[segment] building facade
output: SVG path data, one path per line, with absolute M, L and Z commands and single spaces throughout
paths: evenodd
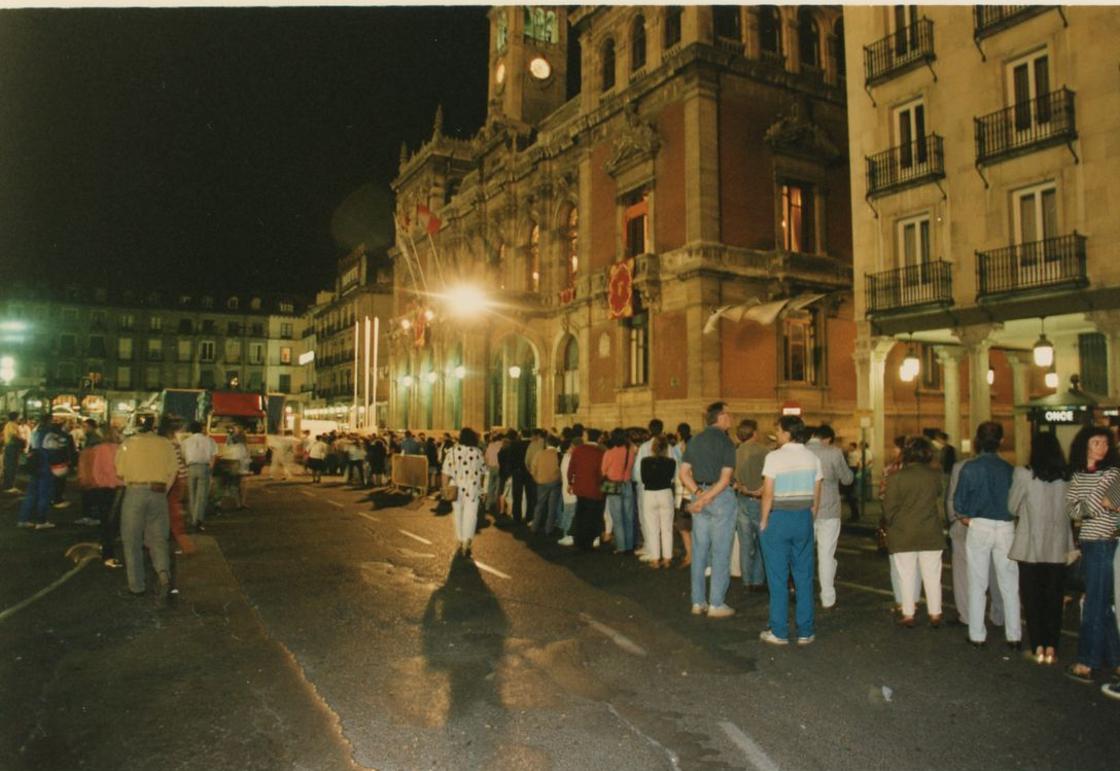
M 365 419 L 364 412 L 367 394 L 366 369 L 369 369 L 368 390 L 370 401 L 378 404 L 375 414 L 377 426 L 386 424 L 388 399 L 388 364 L 373 362 L 373 318 L 386 325 L 393 314 L 392 294 L 393 290 L 392 272 L 382 259 L 381 264 L 361 245 L 339 259 L 334 286 L 328 291 L 319 293 L 315 305 L 307 311 L 307 333 L 315 337 L 307 350 L 314 351 L 313 361 L 306 365 L 313 387 L 313 397 L 304 413 L 308 417 L 337 420 L 349 426 L 372 428 L 375 421 Z M 377 353 L 384 363 L 388 360 L 388 327 L 381 326 Z M 368 359 L 366 349 L 366 319 L 370 319 Z M 360 414 L 353 414 L 357 404 Z
M 51 401 L 81 410 L 83 403 L 100 405 L 101 419 L 118 418 L 163 388 L 222 388 L 235 381 L 242 390 L 282 392 L 292 399 L 299 399 L 302 376 L 289 362 L 299 360 L 302 304 L 297 298 L 231 294 L 121 290 L 73 286 L 54 289 L 8 285 L 0 296 L 0 355 L 11 359 L 12 371 L 4 384 L 10 408 L 23 409 L 23 402 L 30 398 L 43 409 Z
M 850 6 L 845 9 L 854 258 L 859 408 L 871 426 L 874 448 L 883 449 L 891 436 L 923 426 L 943 426 L 955 443 L 967 441 L 982 420 L 999 419 L 1014 438 L 1006 444 L 1025 463 L 1030 433 L 1025 414 L 1014 407 L 1066 387 L 1070 376 L 1079 373 L 1085 389 L 1116 398 L 1120 393 L 1120 277 L 1116 234 L 1120 225 L 1110 206 L 1119 196 L 1120 93 L 1115 86 L 1115 70 L 1094 46 L 1120 32 L 1120 15 L 1115 8 L 1084 6 Z M 1054 346 L 1054 364 L 1035 364 L 1034 347 Z M 916 376 L 899 370 L 910 351 L 921 363 Z
M 446 136 L 438 113 L 431 138 L 413 153 L 404 147 L 395 186 L 398 233 L 393 249 L 395 302 L 390 334 L 390 424 L 426 428 L 640 424 L 654 417 L 697 424 L 707 403 L 724 398 L 736 412 L 769 417 L 791 402 L 810 419 L 852 426 L 855 401 L 854 338 L 843 31 L 840 9 L 815 6 L 503 7 L 491 10 L 488 111 L 485 125 L 470 140 Z M 579 67 L 579 94 L 567 98 L 568 67 Z

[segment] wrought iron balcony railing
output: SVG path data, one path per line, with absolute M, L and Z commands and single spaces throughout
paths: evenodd
M 1077 137 L 1075 114 L 1075 94 L 1066 87 L 1031 100 L 1023 101 L 1009 107 L 979 118 L 974 118 L 977 163 L 981 164 L 1031 151 L 1057 143 L 1070 142 Z
M 1085 287 L 1088 283 L 1086 264 L 1086 237 L 1075 232 L 1073 234 L 1010 246 L 986 252 L 977 252 L 977 299 L 1016 292 L 1039 289 L 1069 287 Z
M 867 176 L 867 196 L 875 196 L 944 177 L 943 139 L 934 133 L 913 142 L 895 147 L 866 158 Z
M 869 86 L 885 81 L 914 67 L 930 62 L 935 58 L 934 45 L 933 22 L 928 19 L 920 19 L 915 23 L 899 29 L 885 37 L 864 47 L 865 73 L 865 83 Z
M 951 264 L 942 259 L 866 275 L 866 311 L 869 316 L 929 305 L 949 306 L 953 304 Z
M 973 10 L 974 22 L 974 38 L 979 39 L 989 36 L 1038 14 L 1050 10 L 1051 6 L 1027 5 L 976 5 Z

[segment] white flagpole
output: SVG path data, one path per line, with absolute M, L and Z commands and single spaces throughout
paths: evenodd
M 356 320 L 354 328 L 354 349 L 353 382 L 353 395 L 351 427 L 356 430 L 358 425 L 358 383 L 360 344 L 360 329 L 359 324 Z
M 364 319 L 364 329 L 365 333 L 364 344 L 364 386 L 365 408 L 365 416 L 363 422 L 363 428 L 368 428 L 369 424 L 370 406 L 370 336 L 371 324 L 370 319 L 367 315 Z
M 379 345 L 379 317 L 373 317 L 373 357 L 372 361 L 373 367 L 372 406 L 373 413 L 372 424 L 374 432 L 377 432 L 379 428 L 376 418 L 377 410 L 377 377 Z

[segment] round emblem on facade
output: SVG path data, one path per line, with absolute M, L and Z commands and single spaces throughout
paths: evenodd
M 529 67 L 530 72 L 537 80 L 546 80 L 551 74 L 551 64 L 543 57 L 539 56 L 531 60 Z
M 498 85 L 502 85 L 504 83 L 506 72 L 506 67 L 504 62 L 499 62 L 496 67 L 495 72 L 495 81 Z

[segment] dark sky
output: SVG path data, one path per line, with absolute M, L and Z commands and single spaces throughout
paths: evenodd
M 320 8 L 0 10 L 0 282 L 49 274 L 95 284 L 130 281 L 167 286 L 212 286 L 240 290 L 312 292 L 331 281 L 336 258 L 350 246 L 332 236 L 332 214 L 363 185 L 385 193 L 397 170 L 402 139 L 414 150 L 430 135 L 436 104 L 444 104 L 444 133 L 467 137 L 478 129 L 485 113 L 487 26 L 484 7 L 459 8 Z

